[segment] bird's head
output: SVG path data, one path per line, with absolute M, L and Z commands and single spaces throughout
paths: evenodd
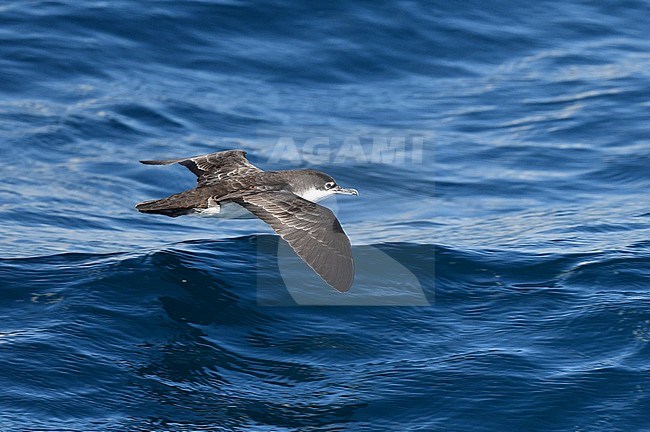
M 337 183 L 331 176 L 316 170 L 300 170 L 301 175 L 296 177 L 290 181 L 290 185 L 294 193 L 310 201 L 314 202 L 322 200 L 335 194 L 354 195 L 359 195 L 358 190 L 350 188 L 348 189 L 340 187 Z

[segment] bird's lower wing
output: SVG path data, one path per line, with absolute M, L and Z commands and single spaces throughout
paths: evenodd
M 277 234 L 287 242 L 301 259 L 307 263 L 322 279 L 337 290 L 343 292 L 348 291 L 352 284 L 354 277 L 354 267 L 350 242 L 337 219 L 331 210 L 307 200 L 287 191 L 272 191 L 266 192 L 252 193 L 228 198 L 244 207 L 256 216 L 271 226 Z

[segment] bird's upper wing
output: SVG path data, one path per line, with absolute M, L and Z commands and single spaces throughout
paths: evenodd
M 168 160 L 144 160 L 139 162 L 150 165 L 166 165 L 178 163 L 186 167 L 197 176 L 197 187 L 205 186 L 216 183 L 223 179 L 233 175 L 237 176 L 255 172 L 263 172 L 246 159 L 246 152 L 242 150 L 228 150 L 194 157 Z
M 286 190 L 279 190 L 244 194 L 227 198 L 244 207 L 256 216 L 271 226 L 292 248 L 300 258 L 304 261 L 326 282 L 337 290 L 343 292 L 348 291 L 352 284 L 354 277 L 354 267 L 350 242 L 337 219 L 331 210 L 300 197 Z

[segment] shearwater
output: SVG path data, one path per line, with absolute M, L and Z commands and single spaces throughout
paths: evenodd
M 354 266 L 349 239 L 332 211 L 315 203 L 334 194 L 358 195 L 357 189 L 345 189 L 339 186 L 334 179 L 325 173 L 309 169 L 278 171 L 264 171 L 251 164 L 246 158 L 246 152 L 242 150 L 229 150 L 194 157 L 168 160 L 148 160 L 139 162 L 150 165 L 167 165 L 177 163 L 186 167 L 197 176 L 197 187 L 165 198 L 140 203 L 135 206 L 140 212 L 158 214 L 174 217 L 189 214 L 197 214 L 207 216 L 233 218 L 257 217 L 268 224 L 324 281 L 340 292 L 348 291 L 354 279 Z

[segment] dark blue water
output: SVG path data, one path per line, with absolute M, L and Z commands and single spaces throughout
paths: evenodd
M 650 79 L 649 2 L 440 2 L 74 1 L 4 1 L 0 15 L 0 431 L 397 431 L 649 431 L 650 425 Z M 328 201 L 351 239 L 357 263 L 357 281 L 348 295 L 327 291 L 308 269 L 292 267 L 282 245 L 262 221 L 223 221 L 186 217 L 174 219 L 137 213 L 133 204 L 194 187 L 194 177 L 183 168 L 138 165 L 140 159 L 189 156 L 231 148 L 246 148 L 252 162 L 267 170 L 306 167 L 326 170 L 344 186 L 360 189 L 361 196 Z

